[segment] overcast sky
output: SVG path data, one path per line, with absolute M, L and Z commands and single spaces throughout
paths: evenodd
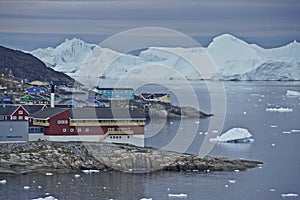
M 160 27 L 173 29 L 188 35 L 197 40 L 201 45 L 206 46 L 210 42 L 212 38 L 223 33 L 229 33 L 241 38 L 250 43 L 257 43 L 261 46 L 266 47 L 275 47 L 286 44 L 295 40 L 300 41 L 300 0 L 219 0 L 215 1 L 211 0 L 106 0 L 99 1 L 93 0 L 86 1 L 66 0 L 61 1 L 51 0 L 46 1 L 38 0 L 25 1 L 25 0 L 13 1 L 15 0 L 4 1 L 0 0 L 0 44 L 5 46 L 27 50 L 31 50 L 39 47 L 54 46 L 62 42 L 66 38 L 71 38 L 76 37 L 91 43 L 99 43 L 103 40 L 112 35 L 129 29 L 141 27 Z

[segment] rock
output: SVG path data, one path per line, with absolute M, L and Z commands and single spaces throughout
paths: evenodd
M 222 158 L 223 157 L 206 157 L 202 158 L 194 155 L 182 154 L 174 152 L 149 148 L 136 147 L 129 145 L 115 144 L 95 142 L 91 143 L 69 142 L 30 142 L 26 143 L 12 143 L 8 144 L 0 143 L 1 152 L 0 157 L 0 173 L 18 174 L 35 173 L 59 173 L 76 172 L 82 170 L 115 170 L 132 173 L 145 173 L 157 171 L 197 171 L 201 172 L 206 171 L 225 171 L 244 170 L 259 166 L 261 162 Z

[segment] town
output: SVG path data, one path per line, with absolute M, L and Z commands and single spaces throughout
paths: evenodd
M 64 82 L 48 83 L 37 80 L 29 82 L 14 77 L 13 73 L 10 69 L 7 74 L 2 74 L 0 78 L 0 123 L 1 129 L 0 142 L 52 141 L 74 141 L 93 142 L 98 141 L 129 144 L 137 146 L 144 146 L 144 128 L 146 124 L 146 119 L 149 114 L 149 107 L 154 106 L 153 102 L 163 105 L 170 105 L 170 95 L 163 93 L 156 94 L 148 93 L 144 93 L 137 96 L 132 88 L 105 88 L 95 87 L 91 89 L 87 89 L 81 84 L 75 81 L 73 85 L 68 85 Z

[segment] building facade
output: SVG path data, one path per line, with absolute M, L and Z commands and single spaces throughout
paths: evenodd
M 67 108 L 47 108 L 30 116 L 29 123 L 30 128 L 35 128 L 42 127 L 44 132 L 39 139 L 53 141 L 99 141 L 119 143 L 126 143 L 138 146 L 144 146 L 144 136 L 145 116 L 137 109 L 125 109 L 117 108 L 119 109 L 103 108 L 75 108 L 71 109 Z

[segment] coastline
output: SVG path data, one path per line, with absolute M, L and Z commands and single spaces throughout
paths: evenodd
M 263 163 L 261 162 L 227 158 L 221 157 L 206 157 L 202 158 L 195 155 L 185 154 L 145 147 L 139 147 L 128 145 L 97 142 L 42 142 L 15 143 L 0 143 L 0 174 L 14 174 L 51 173 L 66 173 L 77 172 L 81 170 L 116 171 L 127 173 L 148 173 L 158 171 L 173 171 L 177 172 L 182 171 L 208 172 L 211 171 L 233 171 L 237 170 L 241 171 L 257 167 Z

